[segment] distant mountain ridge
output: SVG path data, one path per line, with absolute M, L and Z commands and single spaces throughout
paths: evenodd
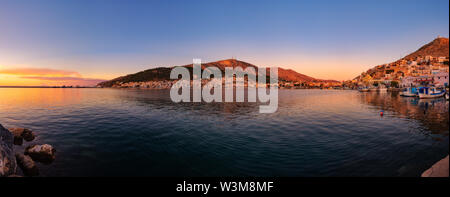
M 156 81 L 170 80 L 170 72 L 175 67 L 160 67 L 146 70 L 137 73 L 119 77 L 111 80 L 99 83 L 98 86 L 105 87 L 111 87 L 116 84 L 121 83 L 135 82 Z M 278 73 L 279 81 L 298 82 L 338 82 L 334 80 L 327 80 L 317 79 L 297 72 L 290 69 L 279 68 Z M 208 67 L 215 67 L 219 68 L 223 73 L 226 67 L 230 67 L 234 68 L 237 67 L 241 67 L 244 69 L 248 67 L 259 68 L 252 64 L 234 59 L 227 59 L 214 62 L 202 63 L 202 70 Z M 188 68 L 192 72 L 193 64 L 190 64 L 182 66 Z

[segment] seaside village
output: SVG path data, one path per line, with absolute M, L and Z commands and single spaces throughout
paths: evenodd
M 400 95 L 403 96 L 407 96 L 425 98 L 431 98 L 444 96 L 447 88 L 448 93 L 449 81 L 449 57 L 440 57 L 427 56 L 423 57 L 418 57 L 410 60 L 402 59 L 392 63 L 388 64 L 379 65 L 361 74 L 361 75 L 350 81 L 343 82 L 343 88 L 358 89 L 362 92 L 371 91 L 402 91 Z
M 393 63 L 380 65 L 373 68 L 363 73 L 350 82 L 359 87 L 373 87 L 380 86 L 402 88 L 413 87 L 417 87 L 425 85 L 433 85 L 439 87 L 448 87 L 449 79 L 449 61 L 448 57 L 441 57 L 425 56 L 424 58 L 418 57 L 414 60 L 407 60 L 403 59 Z
M 279 81 L 278 86 L 281 88 L 288 88 L 286 89 L 295 88 L 338 88 L 342 87 L 342 82 L 334 81 L 330 81 L 322 82 L 324 81 L 301 82 Z M 168 89 L 172 87 L 176 82 L 175 80 L 164 80 L 162 81 L 152 81 L 136 82 L 118 83 L 113 85 L 112 87 L 115 88 L 140 88 L 147 89 L 145 88 L 152 89 Z M 202 83 L 201 81 L 202 86 L 206 84 L 210 81 L 208 80 L 202 80 Z M 249 83 L 245 83 L 244 86 L 247 87 Z M 256 87 L 259 84 L 255 84 Z M 191 81 L 191 85 L 192 87 L 192 83 Z
M 402 59 L 392 63 L 380 65 L 368 70 L 352 80 L 340 82 L 338 81 L 319 81 L 301 82 L 281 81 L 280 79 L 278 86 L 281 88 L 317 88 L 340 89 L 357 89 L 371 91 L 384 90 L 384 88 L 391 90 L 399 90 L 403 88 L 426 86 L 434 86 L 439 88 L 448 87 L 449 81 L 449 57 L 441 57 L 425 56 L 410 60 Z M 137 82 L 119 83 L 114 85 L 113 87 L 120 88 L 140 88 L 163 89 L 170 88 L 176 81 L 165 80 L 163 81 L 155 81 Z M 207 81 L 202 81 L 203 86 Z

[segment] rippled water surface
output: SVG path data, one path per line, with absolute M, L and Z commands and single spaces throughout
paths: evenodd
M 394 93 L 360 93 L 356 91 L 322 90 L 279 90 L 279 110 L 272 114 L 259 114 L 259 103 L 172 103 L 167 90 L 73 89 L 28 89 L 0 88 L 0 123 L 6 127 L 25 127 L 34 130 L 38 137 L 35 141 L 25 144 L 44 143 L 52 144 L 57 150 L 57 158 L 51 165 L 39 165 L 42 176 L 418 176 L 435 162 L 448 154 L 449 112 L 448 101 L 442 99 L 421 100 L 413 98 L 403 98 Z M 22 151 L 25 146 L 15 146 L 16 151 Z M 379 111 L 384 109 L 384 116 L 380 116 Z

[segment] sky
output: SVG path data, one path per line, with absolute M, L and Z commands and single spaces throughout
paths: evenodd
M 0 86 L 17 85 L 89 85 L 105 80 L 155 67 L 191 64 L 193 58 L 201 58 L 203 62 L 208 62 L 234 58 L 259 66 L 276 66 L 292 69 L 300 73 L 322 79 L 347 80 L 374 66 L 394 61 L 410 53 L 439 36 L 449 37 L 449 0 L 287 0 L 162 0 L 158 1 L 90 0 L 0 0 Z

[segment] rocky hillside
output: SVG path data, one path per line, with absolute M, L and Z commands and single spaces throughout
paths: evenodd
M 403 59 L 408 60 L 414 60 L 418 57 L 432 56 L 435 57 L 448 57 L 449 55 L 449 39 L 447 38 L 443 38 L 439 37 L 441 38 L 437 38 L 431 42 L 423 46 L 416 51 L 410 54 L 403 58 Z
M 103 82 L 98 84 L 101 87 L 111 87 L 115 84 L 122 83 L 134 82 L 157 81 L 170 80 L 170 72 L 173 67 L 160 67 L 158 68 L 150 69 L 133 74 L 128 75 L 116 78 L 112 80 Z M 279 68 L 279 81 L 300 82 L 336 82 L 338 81 L 316 79 L 312 77 L 298 73 L 290 69 Z M 228 60 L 215 61 L 217 62 L 202 63 L 202 70 L 208 67 L 214 66 L 220 69 L 224 73 L 226 67 L 241 67 L 244 69 L 248 67 L 252 67 L 257 68 L 256 66 L 249 63 L 233 59 L 226 59 Z M 182 66 L 188 68 L 192 72 L 193 64 L 191 64 Z
M 401 77 L 404 77 L 416 74 L 419 75 L 426 75 L 426 73 L 422 73 L 427 70 L 439 68 L 445 70 L 445 66 L 448 71 L 449 44 L 449 38 L 444 38 L 438 37 L 429 43 L 421 47 L 416 51 L 394 62 L 388 63 L 389 64 L 378 65 L 370 69 L 358 76 L 353 79 L 360 81 L 367 79 L 375 79 L 373 80 L 388 79 L 397 80 Z M 416 71 L 418 65 L 424 68 L 420 71 Z M 431 56 L 433 60 L 427 60 L 426 56 Z M 443 57 L 445 58 L 441 61 L 438 59 Z

